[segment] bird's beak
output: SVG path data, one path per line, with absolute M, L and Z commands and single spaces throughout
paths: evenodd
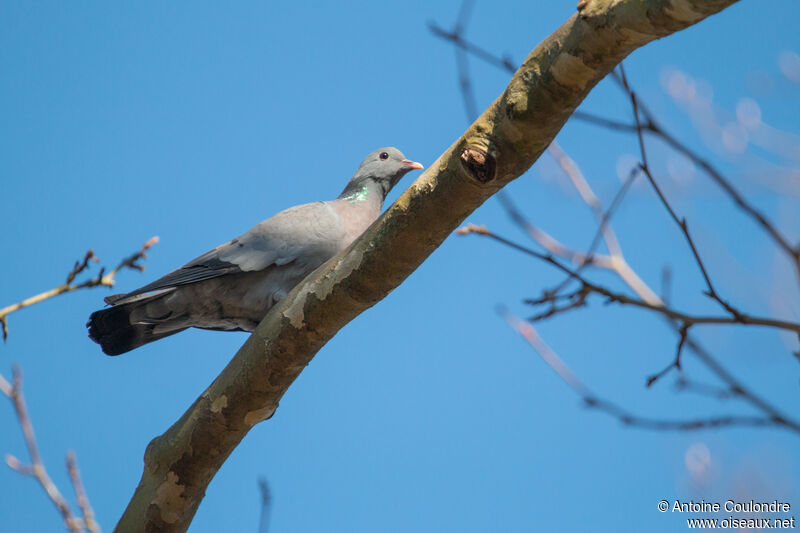
M 411 169 L 424 169 L 423 165 L 417 162 L 408 160 L 403 160 L 401 163 L 405 166 Z

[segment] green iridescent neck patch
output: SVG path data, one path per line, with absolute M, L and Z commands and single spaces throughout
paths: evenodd
M 361 190 L 350 194 L 344 197 L 344 199 L 353 202 L 357 202 L 364 201 L 368 194 L 368 185 L 363 185 Z

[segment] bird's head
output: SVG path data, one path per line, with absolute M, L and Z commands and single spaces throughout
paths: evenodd
M 342 196 L 346 195 L 351 191 L 361 190 L 365 186 L 370 186 L 372 181 L 379 186 L 384 198 L 389 192 L 402 178 L 408 171 L 424 168 L 420 163 L 406 159 L 400 151 L 392 147 L 384 147 L 371 152 L 362 162 L 348 184 Z

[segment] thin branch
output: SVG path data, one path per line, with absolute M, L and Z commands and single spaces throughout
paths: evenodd
M 572 117 L 584 122 L 604 127 L 608 129 L 626 132 L 634 132 L 637 130 L 635 125 L 601 116 L 588 112 L 578 110 L 573 113 Z M 647 131 L 651 131 L 648 128 Z
M 463 33 L 465 22 L 463 19 L 454 30 L 446 30 L 433 21 L 429 22 L 428 26 L 431 32 L 438 37 L 451 42 L 456 46 L 469 54 L 497 67 L 505 70 L 513 74 L 517 68 L 509 56 L 498 56 L 479 46 L 465 39 Z M 462 6 L 462 14 L 464 12 Z M 470 2 L 463 2 L 466 4 Z
M 151 247 L 159 242 L 159 236 L 154 236 L 144 243 L 144 245 L 136 252 L 125 258 L 113 269 L 106 275 L 102 277 L 102 281 L 101 284 L 110 287 L 114 285 L 115 281 L 115 277 L 123 267 L 141 272 L 145 271 L 145 266 L 137 262 L 140 260 L 146 259 L 147 257 L 146 253 Z
M 608 214 L 604 210 L 600 201 L 594 193 L 585 177 L 574 160 L 567 155 L 555 140 L 547 150 L 568 177 L 586 205 L 590 208 L 598 225 L 598 232 L 606 243 L 610 256 L 622 256 L 620 246 L 615 234 L 607 223 Z
M 646 382 L 646 386 L 649 387 L 664 376 L 670 371 L 674 369 L 680 371 L 681 369 L 681 357 L 684 346 L 687 340 L 688 331 L 691 326 L 684 323 L 679 329 L 679 339 L 674 360 L 669 365 L 659 372 L 649 377 Z
M 699 252 L 689 231 L 687 222 L 685 218 L 679 218 L 658 185 L 649 167 L 643 134 L 643 129 L 639 114 L 640 110 L 639 101 L 634 91 L 630 87 L 623 67 L 621 63 L 619 69 L 620 73 L 619 79 L 630 98 L 636 125 L 636 130 L 642 161 L 639 166 L 653 188 L 662 204 L 681 231 L 691 251 L 695 261 L 703 277 L 707 287 L 706 295 L 716 301 L 735 318 L 739 319 L 741 312 L 720 296 L 712 282 L 707 269 L 700 256 Z
M 458 78 L 461 91 L 464 96 L 463 100 L 466 114 L 471 117 L 476 117 L 478 112 L 470 77 L 468 60 L 467 56 L 461 48 L 455 48 L 455 56 L 459 74 Z
M 602 205 L 597 213 L 598 228 L 586 253 L 570 249 L 530 222 L 520 213 L 509 196 L 501 191 L 498 197 L 506 211 L 515 223 L 519 226 L 536 242 L 553 255 L 566 259 L 577 265 L 576 273 L 580 273 L 588 266 L 606 269 L 613 272 L 643 300 L 654 305 L 661 305 L 661 300 L 627 263 L 610 222 L 611 218 L 638 174 L 637 168 L 621 186 L 607 210 L 603 212 Z M 585 178 L 578 172 L 573 175 L 574 181 L 584 192 L 587 205 L 594 199 L 599 203 Z M 616 254 L 606 255 L 594 253 L 602 237 L 605 241 L 608 248 L 616 250 Z M 552 292 L 560 292 L 572 278 L 568 277 L 565 281 L 554 288 Z
M 476 119 L 478 112 L 477 105 L 472 86 L 469 68 L 468 54 L 460 47 L 454 47 L 455 55 L 459 76 L 459 82 L 467 116 L 472 120 Z M 465 32 L 474 4 L 473 0 L 466 0 L 462 2 L 459 14 L 453 30 L 452 34 L 460 37 Z
M 733 394 L 741 398 L 762 412 L 776 423 L 794 431 L 800 434 L 800 422 L 791 419 L 758 395 L 746 387 L 718 362 L 716 358 L 695 339 L 687 335 L 686 347 L 713 373 L 724 383 Z
M 741 313 L 737 317 L 696 315 L 689 314 L 664 305 L 656 305 L 607 288 L 596 284 L 590 281 L 581 274 L 558 261 L 551 255 L 540 253 L 489 231 L 485 226 L 478 226 L 469 224 L 456 231 L 458 235 L 476 234 L 489 237 L 510 247 L 548 263 L 583 285 L 585 289 L 592 293 L 596 293 L 606 298 L 607 302 L 633 306 L 652 311 L 690 326 L 706 324 L 731 325 L 739 324 L 768 327 L 792 332 L 800 334 L 800 323 L 762 317 Z
M 270 488 L 266 478 L 261 476 L 258 481 L 261 500 L 261 512 L 258 533 L 268 533 L 270 521 L 272 504 L 272 496 Z
M 580 380 L 549 345 L 541 338 L 533 325 L 517 317 L 504 308 L 501 313 L 505 321 L 518 333 L 523 337 L 536 352 L 559 376 L 570 388 L 582 398 L 586 406 L 606 413 L 628 426 L 653 430 L 691 431 L 705 429 L 736 426 L 761 427 L 787 427 L 768 417 L 757 417 L 730 415 L 686 420 L 664 420 L 638 416 L 614 403 L 597 396 Z
M 580 308 L 587 305 L 587 297 L 589 293 L 584 287 L 580 287 L 579 289 L 571 293 L 565 294 L 559 293 L 557 289 L 549 291 L 545 291 L 542 296 L 536 299 L 525 300 L 530 305 L 537 306 L 546 304 L 549 307 L 544 311 L 527 318 L 531 322 L 537 322 L 571 310 Z M 567 303 L 560 304 L 562 301 Z
M 670 304 L 672 297 L 672 288 L 673 276 L 672 269 L 669 264 L 664 264 L 661 271 L 661 298 L 665 304 Z
M 696 341 L 688 335 L 689 327 L 700 324 L 741 324 L 737 319 L 728 317 L 706 317 L 689 315 L 666 306 L 653 306 L 642 301 L 595 284 L 549 255 L 543 254 L 492 233 L 487 228 L 470 224 L 456 231 L 459 235 L 476 234 L 489 237 L 505 245 L 548 263 L 574 279 L 582 285 L 581 290 L 587 294 L 596 293 L 606 297 L 607 302 L 614 302 L 624 305 L 630 305 L 654 311 L 666 319 L 669 323 L 678 328 L 678 332 L 681 336 L 676 353 L 675 362 L 661 373 L 680 364 L 680 358 L 684 347 L 689 349 L 715 374 L 728 386 L 730 390 L 764 413 L 772 425 L 780 426 L 800 434 L 800 422 L 791 419 L 741 384 Z M 528 302 L 540 304 L 549 302 L 548 298 L 564 298 L 544 290 L 542 297 Z M 548 314 L 553 317 L 560 309 L 569 310 L 576 306 L 566 306 Z M 752 320 L 748 315 L 740 315 L 742 320 Z M 793 324 L 790 329 L 797 331 L 800 324 Z M 731 425 L 731 420 L 727 422 L 718 422 L 717 425 Z M 753 423 L 747 425 L 767 425 L 760 423 Z
M 588 248 L 587 254 L 592 255 L 599 245 L 601 237 L 608 243 L 608 239 L 604 236 L 607 232 L 612 235 L 616 244 L 617 253 L 611 253 L 621 258 L 623 255 L 622 250 L 610 225 L 610 221 L 613 215 L 619 207 L 627 193 L 639 174 L 639 168 L 633 168 L 624 182 L 615 195 L 605 212 L 601 210 L 597 230 Z
M 21 474 L 35 478 L 63 517 L 65 522 L 65 527 L 74 533 L 82 533 L 85 523 L 74 515 L 70 507 L 48 475 L 40 455 L 33 428 L 27 409 L 22 389 L 22 374 L 16 366 L 13 370 L 13 384 L 9 384 L 5 378 L 0 375 L 0 389 L 11 401 L 14 406 L 24 437 L 31 461 L 31 465 L 26 465 L 13 456 L 7 454 L 6 459 L 7 465 Z
M 729 388 L 724 388 L 709 384 L 698 382 L 690 379 L 685 376 L 679 376 L 675 382 L 675 388 L 679 391 L 691 392 L 702 396 L 706 396 L 721 400 L 736 398 L 739 393 Z
M 100 286 L 113 287 L 115 283 L 115 276 L 124 268 L 132 269 L 141 272 L 145 269 L 144 265 L 140 264 L 139 260 L 147 259 L 146 253 L 149 248 L 158 242 L 158 237 L 156 236 L 148 240 L 137 252 L 122 260 L 116 267 L 106 274 L 102 267 L 97 275 L 77 284 L 73 283 L 76 277 L 88 269 L 91 261 L 98 263 L 98 259 L 91 249 L 84 256 L 82 260 L 76 261 L 73 267 L 69 272 L 64 283 L 52 289 L 28 298 L 19 302 L 0 309 L 0 326 L 2 330 L 3 341 L 7 340 L 8 334 L 8 315 L 14 312 L 60 295 L 82 289 L 86 289 Z
M 77 459 L 74 452 L 68 451 L 66 460 L 68 473 L 73 486 L 79 508 L 81 509 L 83 522 L 87 530 L 91 533 L 101 533 L 101 529 L 95 518 L 94 512 L 82 482 L 79 469 L 77 463 Z
M 643 105 L 629 85 L 621 64 L 619 74 L 612 72 L 612 77 L 617 83 L 628 95 L 634 107 L 634 116 L 636 120 L 635 129 L 639 138 L 640 148 L 642 144 L 642 132 L 647 131 L 660 138 L 674 149 L 688 158 L 701 168 L 733 201 L 736 205 L 768 233 L 776 244 L 789 256 L 796 270 L 796 274 L 800 277 L 800 246 L 792 246 L 787 239 L 768 219 L 763 213 L 750 204 L 738 190 L 707 160 L 701 157 L 666 131 L 661 125 L 656 122 L 653 115 L 647 107 Z M 640 119 L 639 112 L 646 118 L 643 125 Z

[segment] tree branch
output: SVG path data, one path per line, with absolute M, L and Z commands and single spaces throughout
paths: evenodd
M 261 513 L 259 521 L 259 526 L 258 533 L 268 533 L 271 513 L 272 501 L 272 497 L 270 488 L 266 478 L 264 477 L 259 477 L 258 483 L 261 500 Z
M 99 528 L 93 518 L 93 514 L 86 515 L 84 520 L 77 517 L 48 474 L 40 455 L 34 432 L 32 423 L 28 414 L 26 404 L 22 390 L 22 375 L 18 368 L 13 368 L 13 381 L 10 383 L 0 374 L 0 391 L 8 397 L 14 406 L 24 437 L 30 458 L 32 464 L 24 464 L 14 456 L 8 454 L 5 459 L 8 466 L 22 475 L 32 477 L 37 480 L 64 519 L 64 526 L 73 533 L 82 533 L 86 527 L 93 533 L 99 533 Z M 86 496 L 76 466 L 74 472 L 70 471 L 76 491 L 80 488 L 84 501 L 78 505 L 91 509 Z M 68 454 L 68 465 L 75 462 L 74 454 Z M 91 520 L 91 528 L 87 520 Z
M 7 316 L 11 313 L 60 295 L 77 290 L 91 288 L 99 286 L 114 287 L 116 274 L 123 268 L 128 268 L 142 272 L 146 268 L 137 261 L 147 258 L 146 253 L 149 248 L 158 242 L 158 237 L 154 236 L 145 243 L 139 251 L 124 259 L 113 269 L 106 274 L 103 267 L 96 276 L 79 283 L 73 283 L 78 275 L 88 269 L 91 261 L 97 262 L 99 261 L 92 250 L 87 251 L 82 260 L 76 262 L 68 274 L 64 283 L 52 289 L 0 309 L 0 324 L 3 340 L 7 340 L 8 334 Z
M 677 321 L 688 328 L 697 325 L 744 325 L 766 327 L 794 333 L 800 335 L 800 323 L 746 314 L 740 312 L 735 316 L 695 315 L 662 304 L 652 304 L 645 301 L 594 283 L 577 271 L 570 268 L 555 259 L 553 255 L 540 253 L 492 232 L 484 226 L 468 225 L 456 231 L 460 235 L 475 234 L 488 237 L 514 249 L 541 260 L 553 266 L 581 285 L 579 289 L 566 297 L 576 297 L 583 293 L 588 294 L 595 293 L 606 298 L 606 303 L 614 303 L 636 307 L 658 313 L 669 319 Z M 525 302 L 534 305 L 550 303 L 553 299 L 564 299 L 564 296 L 548 289 L 542 297 Z M 571 306 L 563 310 L 571 309 L 576 306 Z M 549 313 L 548 317 L 556 313 Z
M 765 414 L 771 424 L 749 424 L 752 425 L 770 425 L 786 428 L 800 435 L 800 423 L 784 415 L 767 402 L 745 388 L 721 365 L 688 334 L 689 328 L 701 324 L 755 325 L 800 331 L 800 323 L 775 323 L 770 319 L 756 319 L 743 314 L 738 317 L 712 317 L 689 315 L 664 305 L 654 305 L 596 284 L 583 277 L 580 273 L 562 264 L 551 255 L 543 254 L 525 247 L 491 232 L 487 228 L 470 224 L 458 230 L 459 234 L 475 234 L 487 237 L 550 264 L 580 284 L 580 288 L 569 294 L 562 294 L 546 289 L 541 297 L 526 301 L 529 305 L 540 305 L 549 304 L 550 308 L 530 320 L 540 320 L 585 305 L 588 295 L 594 293 L 604 296 L 608 303 L 615 303 L 647 309 L 661 315 L 678 332 L 679 340 L 674 361 L 662 371 L 649 378 L 647 384 L 649 386 L 673 368 L 680 368 L 681 355 L 684 347 L 688 348 L 722 381 L 726 383 L 730 392 L 740 397 Z M 568 301 L 566 305 L 557 305 L 562 301 Z M 730 425 L 726 423 L 712 426 Z
M 582 398 L 586 406 L 606 413 L 628 426 L 652 430 L 679 431 L 692 431 L 705 429 L 736 426 L 757 427 L 787 427 L 784 423 L 769 416 L 750 416 L 732 415 L 682 420 L 659 419 L 639 416 L 608 400 L 598 397 L 585 386 L 556 353 L 540 336 L 533 325 L 518 318 L 505 309 L 500 312 L 507 323 L 526 340 L 529 344 L 572 390 Z
M 734 201 L 740 209 L 757 221 L 790 256 L 797 268 L 799 248 L 787 249 L 787 241 L 767 219 L 746 202 L 722 175 L 704 159 L 665 131 L 628 84 L 623 67 L 620 63 L 619 72 L 611 72 L 612 78 L 625 92 L 632 105 L 635 125 L 577 111 L 571 117 L 611 129 L 633 133 L 638 137 L 642 162 L 634 168 L 603 216 L 598 218 L 603 209 L 576 163 L 562 151 L 554 140 L 548 149 L 578 192 L 581 198 L 593 211 L 598 222 L 597 232 L 586 252 L 570 249 L 527 220 L 516 208 L 510 198 L 501 191 L 498 197 L 513 221 L 551 255 L 545 255 L 525 248 L 493 234 L 483 227 L 469 225 L 459 230 L 459 234 L 476 233 L 489 236 L 507 245 L 543 260 L 567 273 L 566 279 L 554 287 L 543 290 L 540 297 L 525 301 L 532 306 L 547 306 L 544 310 L 527 319 L 534 322 L 587 305 L 594 286 L 580 275 L 586 266 L 611 269 L 646 303 L 669 307 L 672 276 L 669 266 L 662 268 L 662 296 L 658 297 L 643 283 L 634 283 L 638 278 L 625 261 L 620 247 L 610 226 L 610 219 L 637 174 L 644 173 L 661 202 L 684 235 L 707 285 L 706 295 L 718 302 L 738 322 L 743 324 L 742 313 L 720 297 L 714 287 L 692 239 L 685 221 L 679 218 L 656 183 L 648 164 L 643 132 L 659 137 L 701 167 Z M 722 367 L 715 358 L 688 334 L 693 323 L 683 322 L 666 313 L 664 319 L 679 337 L 675 358 L 668 366 L 647 380 L 648 387 L 674 369 L 681 370 L 681 356 L 685 347 L 727 386 L 723 387 L 695 382 L 680 374 L 676 381 L 677 389 L 722 399 L 736 398 L 748 403 L 777 425 L 800 433 L 800 423 L 789 419 L 770 404 L 746 388 Z M 431 28 L 434 34 L 450 42 L 464 54 L 470 54 L 502 69 L 515 71 L 509 60 L 502 63 L 498 57 L 472 44 L 464 37 L 466 24 L 461 19 L 452 32 L 444 32 L 435 27 Z M 624 409 L 605 401 L 595 405 L 614 408 L 605 410 L 622 418 L 632 419 Z M 594 254 L 602 237 L 611 253 L 607 256 Z M 579 266 L 573 271 L 564 269 L 554 257 L 566 259 Z M 551 352 L 531 326 L 530 331 L 544 348 L 536 350 L 547 360 L 546 352 Z M 574 280 L 581 284 L 577 290 L 565 293 L 565 288 Z M 468 77 L 465 67 L 458 62 L 459 78 Z M 472 94 L 462 90 L 462 96 L 466 103 L 475 99 Z M 641 425 L 653 429 L 666 429 L 659 423 Z M 627 267 L 633 276 L 627 275 L 621 267 Z M 627 303 L 609 297 L 610 302 Z M 701 427 L 690 423 L 691 429 Z M 795 357 L 800 358 L 800 352 L 794 352 Z
M 739 209 L 756 222 L 786 254 L 792 262 L 800 280 L 800 244 L 792 246 L 786 236 L 760 211 L 750 203 L 745 198 L 722 173 L 709 162 L 665 130 L 654 118 L 648 109 L 639 102 L 639 110 L 645 119 L 644 123 L 631 124 L 583 111 L 574 111 L 572 118 L 616 131 L 639 133 L 643 131 L 659 138 L 696 164 L 729 196 Z M 469 117 L 475 117 L 469 111 L 475 107 L 473 94 L 463 54 L 469 54 L 489 64 L 512 73 L 516 67 L 507 55 L 501 57 L 482 48 L 464 37 L 464 22 L 461 17 L 454 30 L 448 31 L 433 23 L 428 26 L 433 34 L 452 43 L 462 55 L 458 58 L 459 79 L 462 89 L 462 94 Z M 624 84 L 621 76 L 615 76 L 612 71 L 613 78 L 630 96 L 630 89 Z M 584 9 L 588 2 L 581 2 L 584 6 L 579 5 L 579 10 Z M 470 87 L 468 92 L 465 87 Z
M 117 531 L 186 531 L 214 474 L 245 435 L 257 423 L 272 416 L 283 394 L 321 347 L 348 322 L 379 301 L 411 274 L 475 208 L 512 180 L 529 169 L 590 90 L 633 50 L 651 41 L 683 29 L 733 4 L 736 0 L 592 0 L 535 49 L 512 78 L 508 88 L 442 156 L 352 246 L 315 271 L 268 313 L 256 330 L 213 383 L 169 430 L 148 445 L 142 479 L 117 527 Z
M 78 467 L 75 453 L 69 450 L 66 460 L 68 473 L 74 489 L 78 505 L 82 513 L 84 526 L 91 533 L 101 533 L 101 530 L 95 518 L 93 509 L 91 505 L 83 484 Z

